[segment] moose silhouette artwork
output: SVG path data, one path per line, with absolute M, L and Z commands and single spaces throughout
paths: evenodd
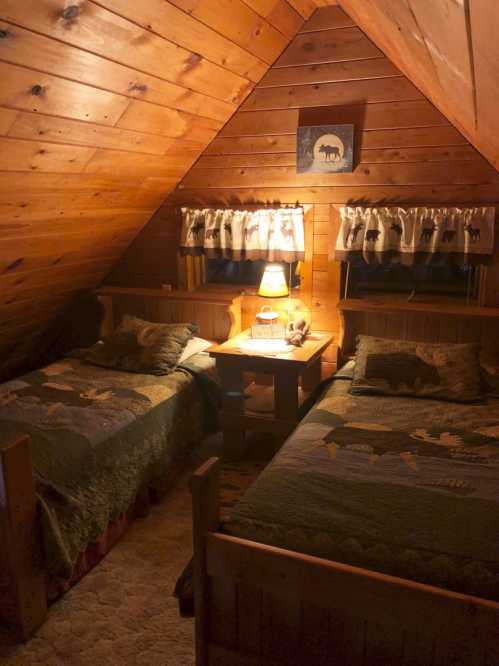
M 232 228 L 230 223 L 226 222 L 225 224 L 224 222 L 224 229 L 232 238 Z
M 319 149 L 319 153 L 322 153 L 324 156 L 324 161 L 328 162 L 329 161 L 337 161 L 341 159 L 340 151 L 338 147 L 324 144 L 322 144 Z
M 480 239 L 480 229 L 478 228 L 473 228 L 471 224 L 465 224 L 464 227 L 465 230 L 469 235 L 471 242 L 475 242 Z
M 374 229 L 370 229 L 366 231 L 365 240 L 368 242 L 377 242 L 378 239 L 381 232 L 380 230 Z
M 199 234 L 205 227 L 205 226 L 204 222 L 197 222 L 190 228 L 189 233 L 194 237 L 197 239 Z
M 390 353 L 369 354 L 366 361 L 365 376 L 367 380 L 372 380 L 381 379 L 386 381 L 392 390 L 398 390 L 400 386 L 405 385 L 414 389 L 417 384 L 421 386 L 431 384 L 436 386 L 442 382 L 436 366 L 429 364 L 414 354 L 410 354 L 406 352 L 394 352 Z
M 210 238 L 214 240 L 218 238 L 220 234 L 220 229 L 213 227 L 207 230 L 206 229 L 205 237 L 206 239 L 210 239 Z
M 420 240 L 425 241 L 429 241 L 438 227 L 434 224 L 431 226 L 425 227 L 423 228 L 421 233 Z
M 353 245 L 356 241 L 357 237 L 360 232 L 364 227 L 365 226 L 361 223 L 357 223 L 354 227 L 349 230 L 350 239 L 351 241 L 351 245 Z M 348 242 L 348 236 L 346 242 L 347 244 Z
M 288 239 L 292 239 L 293 237 L 293 229 L 285 224 L 283 224 L 285 223 L 281 224 L 281 233 L 284 238 Z
M 356 447 L 371 450 L 370 465 L 374 464 L 381 457 L 387 455 L 398 455 L 403 463 L 413 472 L 417 472 L 424 459 L 451 459 L 457 457 L 455 449 L 466 448 L 465 458 L 467 462 L 479 464 L 483 464 L 483 457 L 478 453 L 473 456 L 473 450 L 479 451 L 489 443 L 491 438 L 479 435 L 471 442 L 451 448 L 440 442 L 442 437 L 455 434 L 447 431 L 441 432 L 436 430 L 432 431 L 433 437 L 429 436 L 423 431 L 405 432 L 401 430 L 392 430 L 382 429 L 378 431 L 370 428 L 363 429 L 354 424 L 346 423 L 336 426 L 320 440 L 315 443 L 318 449 L 324 445 L 328 446 L 330 456 L 335 457 L 338 450 Z M 458 495 L 465 495 L 472 494 L 476 489 L 473 484 L 466 480 L 456 482 L 445 477 L 433 480 L 421 481 L 421 485 L 437 487 L 450 493 Z M 455 431 L 456 438 L 460 438 L 461 432 Z
M 402 235 L 402 226 L 398 223 L 392 223 L 390 230 L 394 231 L 400 238 Z
M 245 240 L 251 240 L 253 236 L 253 235 L 258 229 L 258 224 L 254 224 L 250 226 L 248 226 L 245 230 Z
M 302 126 L 297 128 L 296 161 L 297 173 L 328 173 L 353 172 L 353 166 L 354 124 L 341 124 L 336 125 Z
M 449 230 L 450 229 L 443 231 L 442 238 L 442 242 L 446 243 L 450 242 L 449 243 L 453 241 L 456 235 L 456 231 L 451 229 Z

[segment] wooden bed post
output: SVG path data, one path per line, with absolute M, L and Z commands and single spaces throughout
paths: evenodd
M 344 310 L 339 309 L 338 311 L 340 328 L 339 329 L 338 341 L 337 362 L 337 368 L 339 369 L 346 363 L 348 359 L 348 354 L 344 352 L 346 352 L 346 339 L 347 323 Z
M 0 614 L 9 624 L 14 625 L 19 639 L 25 642 L 43 622 L 47 614 L 46 585 L 42 568 L 36 561 L 36 532 L 37 502 L 28 436 L 21 436 L 0 446 L 0 540 L 3 551 L 1 561 L 4 587 L 0 589 Z
M 219 458 L 210 458 L 191 477 L 190 486 L 192 495 L 193 515 L 194 576 L 195 624 L 196 666 L 203 666 L 207 665 L 208 611 L 208 580 L 206 568 L 206 535 L 210 532 L 216 532 L 220 522 L 219 499 Z
M 112 334 L 114 330 L 114 320 L 113 303 L 112 296 L 103 294 L 99 294 L 97 291 L 97 296 L 98 300 L 104 308 L 104 314 L 103 319 L 101 325 L 101 335 L 104 337 Z

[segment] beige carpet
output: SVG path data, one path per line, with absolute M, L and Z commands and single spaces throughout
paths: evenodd
M 99 565 L 62 598 L 51 607 L 48 619 L 29 643 L 15 646 L 9 642 L 8 636 L 0 634 L 0 665 L 5 666 L 102 666 L 118 664 L 129 666 L 191 666 L 194 662 L 193 620 L 180 618 L 176 601 L 172 596 L 174 584 L 191 554 L 191 502 L 187 483 L 190 473 L 186 472 L 175 487 L 159 504 L 154 506 L 147 517 L 135 521 L 123 538 Z M 218 450 L 220 441 L 216 436 L 205 442 L 196 455 L 193 466 Z

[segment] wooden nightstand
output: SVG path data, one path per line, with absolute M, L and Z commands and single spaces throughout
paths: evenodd
M 221 418 L 224 441 L 224 454 L 229 457 L 239 457 L 244 449 L 245 430 L 256 430 L 271 433 L 285 439 L 297 425 L 300 402 L 300 395 L 304 397 L 319 383 L 321 376 L 321 355 L 331 343 L 334 337 L 332 333 L 321 331 L 312 332 L 307 338 L 303 346 L 295 348 L 290 352 L 276 355 L 244 350 L 239 347 L 240 342 L 250 338 L 250 331 L 246 330 L 222 344 L 210 349 L 210 355 L 215 358 L 223 392 Z M 269 413 L 259 413 L 248 410 L 244 391 L 244 376 L 246 372 L 273 375 L 273 404 Z M 299 380 L 301 376 L 301 389 L 299 392 Z

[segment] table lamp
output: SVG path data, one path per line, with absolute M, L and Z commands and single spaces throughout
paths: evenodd
M 279 264 L 267 264 L 264 270 L 258 291 L 258 295 L 270 299 L 286 297 L 289 295 L 289 290 L 287 285 L 283 267 Z M 261 310 L 257 315 L 257 319 L 263 323 L 271 323 L 279 318 L 279 314 L 272 309 L 272 300 L 269 306 L 263 306 Z M 265 311 L 266 307 L 270 310 Z

